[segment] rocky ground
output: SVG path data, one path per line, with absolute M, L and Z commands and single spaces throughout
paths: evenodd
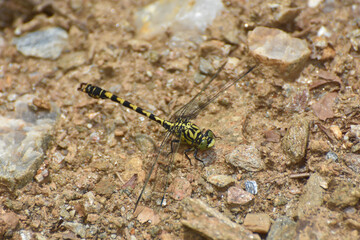
M 275 1 L 229 1 L 205 3 L 202 8 L 218 17 L 204 20 L 207 26 L 201 29 L 199 17 L 175 24 L 171 6 L 153 5 L 154 18 L 147 18 L 149 9 L 144 7 L 154 1 L 110 1 L 69 0 L 63 1 L 16 0 L 0 2 L 0 141 L 1 155 L 0 236 L 6 239 L 271 239 L 360 239 L 360 98 L 359 93 L 360 1 L 309 0 Z M 184 155 L 187 146 L 180 146 L 172 162 L 168 155 L 171 146 L 167 142 L 137 210 L 133 212 L 136 201 L 165 134 L 161 126 L 136 113 L 108 100 L 94 99 L 77 90 L 81 82 L 87 82 L 103 87 L 162 118 L 169 119 L 175 111 L 196 95 L 224 62 L 228 62 L 218 77 L 206 90 L 205 94 L 214 94 L 225 84 L 233 81 L 252 66 L 256 68 L 204 109 L 194 121 L 202 129 L 211 129 L 217 137 L 214 148 L 198 153 L 204 164 L 192 158 L 191 163 Z M 187 14 L 199 1 L 188 1 L 184 10 Z M 167 189 L 164 203 L 160 206 L 163 189 Z

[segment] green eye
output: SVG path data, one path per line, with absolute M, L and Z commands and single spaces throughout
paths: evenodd
M 208 149 L 207 148 L 208 143 L 207 139 L 204 138 L 199 145 L 199 149 L 202 150 Z
M 215 137 L 214 136 L 214 133 L 210 130 L 209 129 L 206 133 L 207 136 L 211 138 Z

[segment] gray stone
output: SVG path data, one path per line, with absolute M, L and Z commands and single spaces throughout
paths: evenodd
M 0 130 L 2 133 L 0 140 L 0 152 L 2 153 L 0 156 L 0 184 L 11 190 L 23 186 L 33 179 L 38 168 L 43 161 L 45 152 L 50 139 L 49 133 L 54 126 L 57 117 L 59 113 L 59 109 L 53 104 L 50 111 L 34 111 L 30 109 L 34 96 L 29 95 L 25 95 L 15 102 L 15 108 L 16 118 L 1 116 L 0 119 Z
M 65 48 L 68 46 L 68 35 L 66 31 L 60 28 L 56 27 L 50 28 L 29 33 L 19 38 L 15 38 L 12 43 L 16 45 L 18 51 L 19 51 L 26 56 L 30 56 L 48 59 L 57 59 Z
M 317 173 L 313 173 L 306 184 L 304 189 L 304 193 L 300 197 L 297 211 L 297 215 L 301 218 L 307 214 L 309 214 L 317 210 L 317 208 L 321 206 L 323 202 L 323 199 L 325 191 L 321 186 L 323 185 L 324 179 Z
M 227 162 L 236 167 L 239 167 L 244 169 L 248 171 L 258 171 L 263 170 L 265 166 L 261 158 L 260 151 L 256 148 L 254 144 L 250 145 L 241 145 L 239 146 L 229 154 L 226 157 Z
M 282 240 L 295 239 L 296 233 L 296 224 L 294 221 L 287 217 L 281 217 L 277 219 L 276 219 L 275 223 L 273 223 L 266 239 L 267 240 Z

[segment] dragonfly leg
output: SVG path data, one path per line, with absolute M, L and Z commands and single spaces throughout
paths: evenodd
M 188 148 L 190 149 L 186 149 L 184 152 L 184 153 L 186 157 L 189 161 L 190 165 L 192 166 L 191 158 L 189 157 L 187 153 L 194 150 L 194 148 Z
M 175 144 L 179 143 L 179 140 L 178 139 L 174 139 L 173 141 L 172 139 L 170 146 L 171 144 L 171 150 L 167 155 L 168 158 L 170 154 L 174 153 L 174 149 L 175 151 L 174 146 L 173 144 L 177 143 Z
M 205 168 L 205 164 L 204 161 L 197 157 L 198 149 L 195 149 L 194 154 L 193 155 L 195 159 L 201 162 L 204 166 Z
M 188 148 L 190 149 L 186 149 L 184 152 L 187 159 L 189 160 L 190 164 L 191 165 L 192 165 L 191 160 L 191 159 L 188 155 L 187 153 L 191 151 L 194 151 L 194 155 L 193 155 L 196 160 L 199 161 L 204 164 L 205 166 L 204 161 L 197 157 L 197 155 L 198 149 L 194 148 Z

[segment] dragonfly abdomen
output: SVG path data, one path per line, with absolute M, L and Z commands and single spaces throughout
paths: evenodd
M 170 122 L 162 119 L 147 111 L 133 104 L 128 101 L 117 96 L 112 93 L 101 88 L 87 83 L 81 83 L 80 88 L 79 86 L 78 90 L 86 93 L 91 97 L 94 98 L 109 99 L 139 113 L 158 123 L 168 130 L 174 125 Z

